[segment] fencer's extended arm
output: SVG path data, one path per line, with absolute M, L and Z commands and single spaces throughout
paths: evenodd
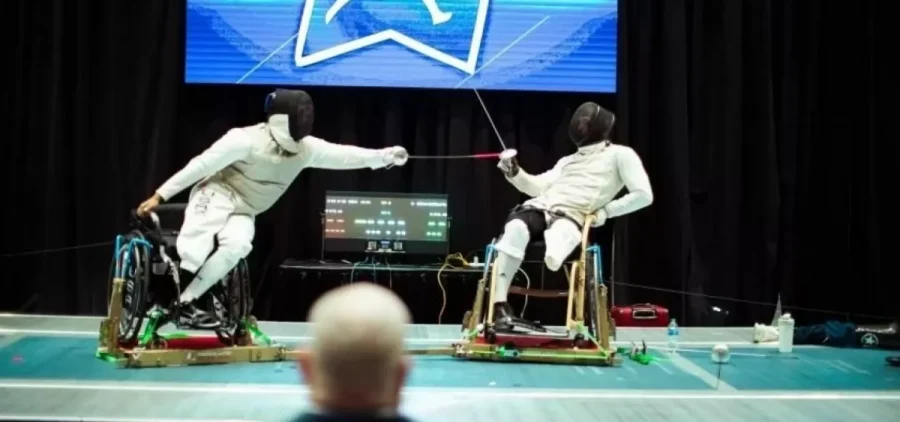
M 558 161 L 553 168 L 543 173 L 536 175 L 529 174 L 520 168 L 516 175 L 512 177 L 506 177 L 507 180 L 521 192 L 532 197 L 538 197 L 553 181 L 559 177 L 565 158 Z
M 377 169 L 385 167 L 390 164 L 389 153 L 390 149 L 368 149 L 355 146 L 332 143 L 312 136 L 308 136 L 303 139 L 304 151 L 309 157 L 308 166 L 321 169 L 342 170 L 365 169 L 363 168 Z
M 606 212 L 608 218 L 612 218 L 623 215 L 628 214 L 650 205 L 653 201 L 653 194 L 650 182 L 641 160 L 635 151 L 630 148 L 625 148 L 619 151 L 617 158 L 617 165 L 620 176 L 628 191 L 628 193 L 620 198 L 609 203 L 602 209 Z
M 205 178 L 214 174 L 220 170 L 235 162 L 243 159 L 251 153 L 252 147 L 251 139 L 242 131 L 232 129 L 202 153 L 191 160 L 188 164 L 159 187 L 156 192 L 163 200 L 168 200 L 190 186 Z

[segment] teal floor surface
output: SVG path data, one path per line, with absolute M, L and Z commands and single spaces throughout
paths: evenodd
M 114 381 L 164 382 L 173 383 L 226 383 L 296 385 L 303 382 L 292 362 L 208 366 L 184 368 L 117 369 L 112 364 L 95 359 L 96 339 L 68 337 L 24 337 L 0 349 L 0 379 Z M 408 385 L 413 387 L 500 388 L 581 389 L 707 390 L 714 388 L 699 377 L 686 372 L 685 364 L 664 358 L 647 367 L 627 360 L 621 368 L 602 368 L 514 363 L 488 363 L 463 361 L 447 357 L 424 357 L 416 359 Z M 900 371 L 884 364 L 885 352 L 861 350 L 823 349 L 797 349 L 790 359 L 775 353 L 756 350 L 742 350 L 751 353 L 768 353 L 770 357 L 749 357 L 735 356 L 721 371 L 722 381 L 739 390 L 900 390 Z M 704 353 L 682 353 L 687 361 L 715 376 L 718 368 Z
M 749 356 L 733 356 L 727 365 L 721 367 L 721 380 L 739 390 L 900 390 L 900 371 L 885 364 L 885 359 L 892 353 L 880 350 L 827 348 L 795 348 L 791 355 L 783 355 L 774 350 L 736 350 L 734 351 L 765 355 L 765 357 Z M 690 353 L 683 356 L 715 377 L 719 368 L 710 359 L 708 354 Z

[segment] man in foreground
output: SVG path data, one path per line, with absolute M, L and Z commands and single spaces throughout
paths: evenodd
M 315 410 L 298 418 L 296 422 L 342 421 L 363 421 L 408 422 L 407 418 L 399 415 L 401 391 L 411 366 L 409 358 L 405 355 L 404 336 L 407 324 L 411 323 L 410 311 L 393 292 L 377 285 L 368 283 L 356 283 L 332 290 L 324 295 L 313 305 L 308 318 L 313 327 L 312 346 L 299 358 L 301 372 L 311 391 L 311 397 Z

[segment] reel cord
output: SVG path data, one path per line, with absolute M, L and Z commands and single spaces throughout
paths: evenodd
M 377 276 L 378 266 L 382 264 L 387 267 L 389 278 L 389 288 L 392 290 L 393 286 L 392 269 L 390 264 L 387 260 L 387 256 L 382 256 L 382 262 L 376 262 L 375 255 L 364 258 L 364 260 L 355 262 L 351 268 L 350 283 L 355 282 L 355 277 L 357 266 L 364 265 L 371 265 L 372 267 L 373 282 L 377 284 Z
M 443 315 L 446 309 L 447 301 L 447 296 L 445 288 L 442 281 L 442 272 L 446 269 L 460 269 L 470 267 L 470 263 L 465 259 L 461 253 L 456 253 L 447 256 L 437 274 L 437 283 L 441 291 L 442 299 L 442 304 L 438 316 L 438 324 L 441 324 Z M 519 268 L 517 272 L 522 274 L 526 280 L 526 289 L 530 289 L 531 282 L 530 278 L 526 272 Z M 526 295 L 523 307 L 520 315 L 523 319 L 528 303 L 528 295 Z M 481 250 L 474 250 L 468 254 L 470 255 Z M 456 265 L 452 264 L 456 261 Z
M 649 286 L 618 281 L 612 281 L 609 285 L 617 285 L 652 291 L 661 292 L 700 298 L 711 299 L 769 307 L 776 307 L 777 303 L 727 297 L 666 288 Z M 63 247 L 26 251 L 21 252 L 0 254 L 0 258 L 4 258 L 35 255 L 55 253 L 103 247 L 113 245 L 114 242 L 107 241 Z M 855 317 L 891 321 L 896 319 L 892 316 L 876 315 L 806 307 L 782 304 L 783 307 L 788 307 L 794 311 L 798 311 L 832 315 L 840 315 L 848 318 Z M 374 270 L 376 265 L 367 259 L 353 264 L 354 271 L 356 266 L 368 263 L 373 265 Z M 484 249 L 477 249 L 466 255 L 470 255 Z M 351 275 L 351 283 L 354 275 L 352 270 Z M 446 260 L 443 269 L 447 266 Z
M 4 258 L 24 256 L 37 255 L 70 251 L 95 248 L 113 245 L 114 241 L 107 241 L 103 242 L 99 242 L 65 247 L 51 248 L 36 250 L 0 254 L 0 257 Z

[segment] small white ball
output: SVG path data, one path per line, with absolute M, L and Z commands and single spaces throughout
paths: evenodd
M 715 363 L 719 364 L 723 364 L 727 363 L 730 359 L 730 351 L 727 345 L 723 344 L 716 344 L 712 349 L 711 356 L 711 360 Z

